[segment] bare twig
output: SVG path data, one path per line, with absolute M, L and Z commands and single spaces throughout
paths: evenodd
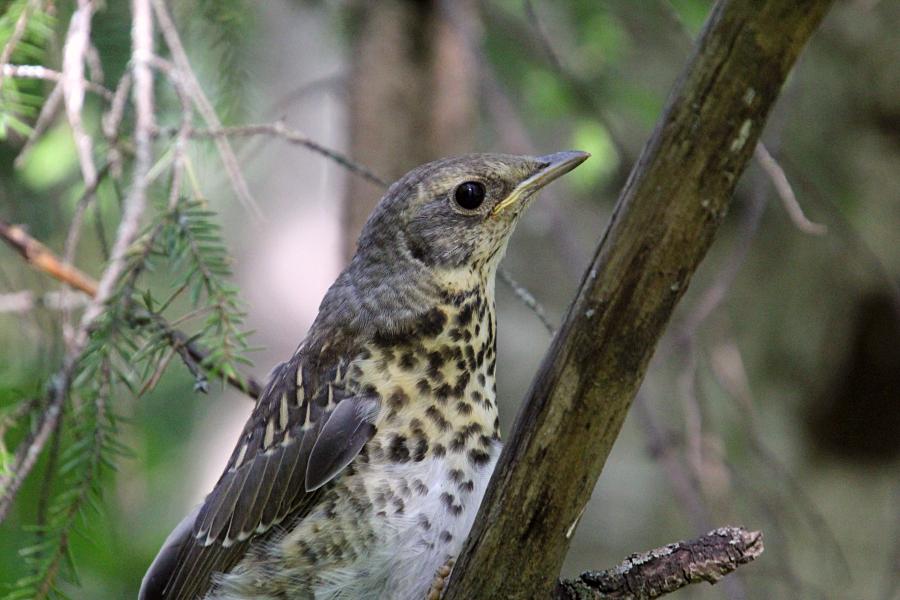
M 54 253 L 41 243 L 27 234 L 23 228 L 0 219 L 0 237 L 12 247 L 30 264 L 38 270 L 43 272 L 73 288 L 92 296 L 96 295 L 96 283 L 88 276 L 76 268 L 65 264 L 56 257 Z
M 851 569 L 833 529 L 829 525 L 814 502 L 778 456 L 767 447 L 759 430 L 756 406 L 740 347 L 731 339 L 727 339 L 711 350 L 709 361 L 715 378 L 726 394 L 734 400 L 742 415 L 742 424 L 752 450 L 759 458 L 761 464 L 771 471 L 775 479 L 786 484 L 791 505 L 807 518 L 814 533 L 832 552 L 835 559 L 832 563 L 840 568 L 844 577 L 848 579 L 851 575 Z
M 63 86 L 58 82 L 47 97 L 43 104 L 30 134 L 19 153 L 14 160 L 14 165 L 17 169 L 22 167 L 38 139 L 42 136 L 58 113 L 63 101 Z
M 526 17 L 534 30 L 541 45 L 548 58 L 555 69 L 560 72 L 564 70 L 562 62 L 548 36 L 538 15 L 533 2 L 530 0 L 523 0 L 523 6 L 525 10 Z
M 3 77 L 9 77 L 31 79 L 37 79 L 59 83 L 63 81 L 64 77 L 64 73 L 39 65 L 20 65 L 16 64 L 0 63 L 0 74 Z M 83 78 L 78 83 L 87 90 L 97 94 L 109 102 L 113 99 L 113 92 L 102 85 Z
M 108 158 L 113 178 L 117 180 L 121 177 L 122 165 L 121 151 L 117 143 L 118 139 L 119 127 L 122 121 L 132 83 L 132 76 L 130 72 L 126 72 L 120 79 L 113 96 L 109 109 L 103 116 L 101 120 L 101 128 L 109 147 Z
M 500 280 L 508 285 L 519 300 L 534 313 L 551 336 L 555 333 L 555 329 L 553 325 L 547 317 L 543 307 L 527 289 L 516 281 L 509 273 L 506 269 L 500 268 L 497 273 Z
M 163 0 L 152 0 L 154 9 L 161 32 L 172 55 L 173 60 L 183 79 L 185 88 L 208 126 L 213 129 L 221 129 L 222 125 L 212 105 L 204 93 L 194 73 L 174 23 Z M 262 212 L 254 199 L 244 178 L 233 150 L 226 136 L 216 136 L 215 140 L 219 153 L 239 200 L 254 217 L 262 219 Z
M 292 144 L 299 145 L 328 158 L 350 171 L 379 186 L 386 188 L 390 183 L 369 169 L 369 168 L 334 150 L 327 148 L 300 132 L 286 127 L 281 121 L 273 123 L 253 124 L 229 127 L 221 127 L 206 129 L 192 129 L 189 134 L 191 138 L 211 138 L 218 139 L 224 137 L 246 137 L 260 135 L 267 135 L 279 137 Z
M 3 238 L 11 243 L 18 242 L 17 249 L 33 265 L 49 273 L 60 275 L 61 280 L 76 283 L 85 291 L 93 287 L 95 292 L 83 314 L 80 326 L 67 353 L 62 367 L 53 379 L 45 409 L 41 411 L 39 424 L 34 433 L 19 444 L 11 471 L 0 482 L 0 522 L 4 519 L 22 483 L 29 474 L 60 417 L 72 380 L 87 344 L 90 330 L 103 311 L 125 266 L 126 253 L 138 231 L 140 218 L 146 202 L 146 176 L 152 156 L 151 139 L 153 101 L 152 96 L 152 74 L 148 66 L 153 47 L 152 19 L 148 0 L 133 0 L 132 41 L 133 45 L 132 62 L 136 84 L 136 161 L 134 182 L 125 206 L 110 260 L 96 286 L 73 268 L 61 263 L 40 244 L 36 253 L 31 253 L 22 229 L 6 225 Z
M 93 7 L 92 0 L 78 0 L 77 7 L 71 18 L 63 49 L 63 68 L 61 81 L 67 117 L 71 128 L 85 186 L 90 190 L 96 185 L 97 172 L 92 153 L 92 140 L 85 130 L 81 116 L 84 103 L 85 89 L 85 57 L 88 51 Z M 69 256 L 64 257 L 69 263 Z
M 176 134 L 173 148 L 172 171 L 172 178 L 168 203 L 168 207 L 171 211 L 178 204 L 184 170 L 185 155 L 188 138 L 192 129 L 193 114 L 190 97 L 186 89 L 184 78 L 175 66 L 161 58 L 154 56 L 153 61 L 154 67 L 164 72 L 175 90 L 181 105 L 181 120 Z M 153 245 L 149 242 L 148 249 Z
M 619 565 L 611 569 L 584 573 L 577 578 L 559 582 L 553 596 L 555 600 L 649 600 L 675 591 L 691 584 L 705 582 L 714 584 L 739 567 L 752 561 L 762 554 L 764 547 L 761 533 L 738 527 L 722 527 L 692 540 L 678 542 L 643 553 L 631 555 Z
M 792 222 L 800 231 L 812 235 L 823 235 L 828 232 L 825 225 L 813 222 L 807 218 L 783 169 L 768 151 L 764 144 L 760 143 L 755 147 L 754 158 L 770 178 L 782 203 Z
M 87 186 L 92 186 L 96 179 L 96 169 L 94 165 L 92 153 L 92 141 L 84 129 L 81 117 L 85 93 L 85 61 L 89 46 L 92 13 L 94 4 L 89 0 L 78 0 L 76 9 L 72 14 L 63 49 L 63 61 L 62 82 L 67 115 L 75 140 L 75 144 L 82 170 L 82 176 Z

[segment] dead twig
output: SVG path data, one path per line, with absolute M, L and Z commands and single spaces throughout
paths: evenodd
M 603 571 L 592 571 L 584 573 L 577 578 L 560 581 L 553 595 L 554 600 L 647 600 L 671 593 L 688 585 L 705 581 L 714 584 L 739 567 L 756 559 L 764 550 L 761 532 L 747 530 L 741 527 L 721 527 L 690 541 L 681 541 L 643 553 L 631 555 L 616 567 Z
M 97 289 L 96 282 L 76 268 L 65 264 L 57 258 L 55 254 L 41 243 L 33 238 L 20 226 L 11 224 L 4 220 L 0 219 L 0 237 L 14 249 L 30 264 L 39 271 L 43 272 L 73 288 L 81 291 L 92 297 L 96 295 Z
M 549 320 L 543 307 L 535 298 L 528 289 L 517 282 L 509 273 L 506 269 L 500 268 L 497 274 L 501 281 L 507 284 L 519 300 L 529 309 L 534 313 L 551 336 L 555 333 L 555 328 Z
M 216 139 L 226 137 L 247 137 L 259 135 L 268 135 L 278 137 L 294 145 L 299 145 L 328 158 L 340 165 L 349 171 L 381 187 L 387 188 L 390 183 L 365 166 L 334 150 L 327 148 L 300 132 L 286 127 L 281 121 L 273 123 L 251 124 L 238 126 L 203 129 L 192 129 L 189 134 L 192 139 L 209 138 Z
M 29 136 L 14 161 L 15 168 L 21 168 L 24 164 L 34 145 L 47 129 L 58 113 L 59 109 L 63 102 L 63 88 L 61 84 L 57 83 L 45 100 Z
M 769 152 L 763 143 L 758 143 L 754 152 L 754 158 L 769 177 L 783 205 L 795 227 L 806 234 L 821 236 L 828 232 L 827 226 L 809 220 L 806 216 L 783 169 Z

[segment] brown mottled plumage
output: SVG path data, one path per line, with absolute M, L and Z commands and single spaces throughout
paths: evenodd
M 390 188 L 364 228 L 355 257 L 326 294 L 309 334 L 290 360 L 277 367 L 249 420 L 221 478 L 204 502 L 172 532 L 144 579 L 140 599 L 424 598 L 438 569 L 457 555 L 471 525 L 500 448 L 495 397 L 496 331 L 494 284 L 496 270 L 517 219 L 535 191 L 585 160 L 585 153 L 566 152 L 540 157 L 482 154 L 435 161 L 413 170 Z

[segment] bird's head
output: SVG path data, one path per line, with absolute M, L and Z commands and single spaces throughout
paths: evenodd
M 463 270 L 476 275 L 496 265 L 502 256 L 509 238 L 519 217 L 538 191 L 552 181 L 571 170 L 589 157 L 588 153 L 569 151 L 534 157 L 499 154 L 474 154 L 444 159 L 425 164 L 411 171 L 391 186 L 365 227 L 360 238 L 358 254 L 389 252 L 394 259 L 415 261 L 436 272 L 451 272 Z

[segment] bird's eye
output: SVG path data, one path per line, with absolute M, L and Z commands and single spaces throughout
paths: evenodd
M 482 183 L 475 181 L 469 181 L 461 184 L 456 188 L 454 195 L 455 202 L 462 208 L 468 210 L 474 210 L 480 207 L 484 200 L 486 194 L 485 187 Z

